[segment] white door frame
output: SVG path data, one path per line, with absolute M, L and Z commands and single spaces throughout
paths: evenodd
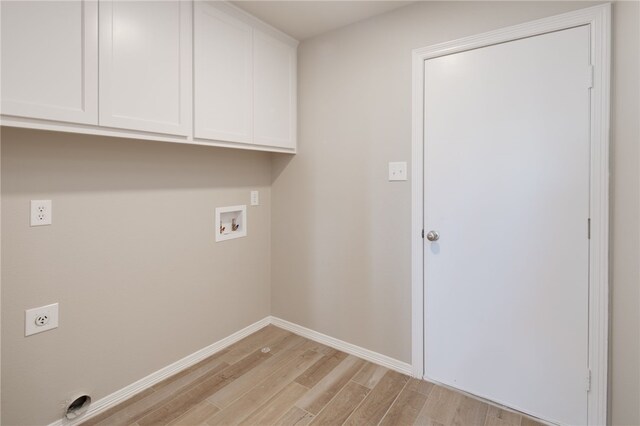
M 591 148 L 590 203 L 591 231 L 589 263 L 589 305 L 588 356 L 591 375 L 587 417 L 589 425 L 605 425 L 607 421 L 608 312 L 609 294 L 608 284 L 609 202 L 609 152 L 611 5 L 607 3 L 502 29 L 431 46 L 413 50 L 412 117 L 412 348 L 412 368 L 415 377 L 424 378 L 424 260 L 423 217 L 424 195 L 423 183 L 424 171 L 423 148 L 424 100 L 424 63 L 427 59 L 584 25 L 591 25 L 591 63 L 593 67 L 593 86 L 591 90 Z

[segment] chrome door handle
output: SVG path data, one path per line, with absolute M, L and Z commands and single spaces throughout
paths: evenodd
M 432 242 L 435 241 L 437 241 L 439 238 L 439 233 L 436 231 L 432 231 L 434 230 L 427 232 L 427 239 Z

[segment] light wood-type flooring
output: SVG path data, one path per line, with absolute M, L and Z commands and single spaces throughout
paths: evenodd
M 87 421 L 83 425 L 237 425 L 436 425 L 531 426 L 540 424 L 525 416 L 495 407 L 434 384 L 418 380 L 309 340 L 273 326 L 268 326 L 193 366 L 155 385 L 113 408 Z

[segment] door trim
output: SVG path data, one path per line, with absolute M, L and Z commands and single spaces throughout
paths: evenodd
M 609 271 L 609 136 L 610 112 L 611 12 L 611 4 L 607 3 L 465 38 L 413 50 L 412 55 L 412 171 L 412 312 L 412 372 L 415 377 L 424 378 L 424 240 L 422 236 L 424 196 L 423 180 L 424 176 L 423 146 L 424 88 L 424 61 L 428 59 L 505 42 L 585 25 L 590 26 L 593 73 L 593 86 L 591 90 L 591 157 L 590 190 L 591 232 L 589 261 L 589 310 L 588 350 L 589 368 L 591 372 L 587 419 L 589 425 L 607 424 L 608 338 Z M 589 379 L 585 370 L 585 385 Z

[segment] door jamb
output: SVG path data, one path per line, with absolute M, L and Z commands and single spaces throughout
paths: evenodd
M 607 3 L 440 44 L 413 50 L 412 55 L 412 171 L 412 320 L 412 370 L 415 377 L 424 378 L 424 262 L 423 215 L 424 197 L 423 180 L 424 174 L 423 141 L 424 93 L 424 61 L 432 58 L 584 25 L 590 25 L 591 43 L 591 64 L 593 68 L 593 86 L 591 90 L 591 130 L 590 201 L 591 231 L 589 262 L 589 307 L 588 354 L 590 374 L 590 390 L 587 394 L 588 400 L 587 425 L 607 424 L 608 359 L 609 251 L 609 149 L 610 101 L 611 25 L 611 4 Z

